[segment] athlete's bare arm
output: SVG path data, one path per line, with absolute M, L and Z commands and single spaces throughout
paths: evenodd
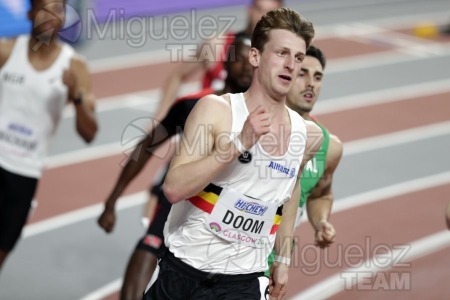
M 80 104 L 75 105 L 76 115 L 76 129 L 80 136 L 88 143 L 92 141 L 95 136 L 98 127 L 95 115 L 95 99 L 92 90 L 92 85 L 91 76 L 84 60 L 80 56 L 75 56 L 71 62 L 70 68 L 64 72 L 63 79 L 64 84 L 68 87 L 68 95 L 69 101 L 75 101 L 75 99 L 83 99 Z
M 281 257 L 290 258 L 292 253 L 292 245 L 295 221 L 297 216 L 298 200 L 300 198 L 301 188 L 300 184 L 296 184 L 290 200 L 283 206 L 283 217 L 277 232 L 276 240 L 274 249 L 276 255 Z M 323 134 L 321 129 L 312 122 L 306 121 L 307 136 L 306 147 L 301 164 L 300 170 L 298 176 L 299 181 L 305 164 L 315 155 L 322 145 L 323 139 Z M 271 272 L 270 296 L 276 299 L 282 299 L 286 292 L 288 277 L 288 265 L 274 261 Z
M 229 95 L 222 96 L 210 95 L 201 99 L 196 105 L 187 119 L 185 131 L 180 143 L 180 148 L 175 155 L 171 163 L 164 185 L 164 192 L 170 203 L 175 203 L 192 196 L 199 192 L 210 183 L 213 178 L 220 174 L 233 160 L 237 158 L 240 154 L 234 143 L 229 141 L 232 119 Z M 251 148 L 259 139 L 263 135 L 270 131 L 270 120 L 267 110 L 261 106 L 259 106 L 249 114 L 238 137 L 247 150 Z
M 333 243 L 336 232 L 333 226 L 329 221 L 329 217 L 331 212 L 333 201 L 332 185 L 333 175 L 341 159 L 343 151 L 343 146 L 341 141 L 335 135 L 330 135 L 330 141 L 326 161 L 326 168 L 324 173 L 317 185 L 307 199 L 307 213 L 310 222 L 315 231 L 315 241 L 318 246 L 322 248 L 326 247 Z
M 15 39 L 10 39 L 0 38 L 0 69 L 4 66 L 10 55 L 11 54 L 14 47 L 15 41 Z
M 162 124 L 158 124 L 144 139 L 143 141 L 139 143 L 133 151 L 125 166 L 122 170 L 118 179 L 111 193 L 105 202 L 105 207 L 97 222 L 101 228 L 102 228 L 108 233 L 112 232 L 115 225 L 116 220 L 115 207 L 117 200 L 129 184 L 142 170 L 153 155 L 154 151 L 159 148 L 159 145 L 164 141 L 170 138 Z M 155 141 L 159 141 L 157 146 L 154 145 Z
M 295 221 L 298 207 L 298 200 L 300 196 L 300 185 L 296 184 L 291 198 L 283 207 L 282 220 L 277 231 L 275 246 L 274 247 L 276 255 L 282 258 L 291 259 L 293 237 Z M 283 299 L 283 298 L 287 291 L 288 275 L 290 265 L 275 260 L 271 268 L 270 273 L 269 293 L 272 299 Z
M 213 65 L 214 61 L 207 61 L 205 55 L 202 55 L 202 51 L 212 51 L 219 52 L 216 45 L 221 45 L 221 39 L 216 38 L 210 40 L 204 41 L 197 51 L 196 57 L 188 61 L 180 62 L 178 67 L 169 75 L 163 87 L 161 100 L 157 111 L 155 115 L 155 120 L 161 120 L 165 117 L 176 98 L 178 90 L 187 77 L 197 72 L 205 71 Z
M 164 192 L 166 196 L 171 203 L 175 203 L 187 198 L 196 194 L 209 184 L 213 178 L 221 172 L 239 153 L 235 147 L 224 136 L 230 132 L 231 124 L 231 108 L 228 100 L 223 97 L 212 95 L 208 95 L 199 100 L 190 114 L 186 122 L 185 129 L 177 150 L 171 162 L 164 184 Z M 221 118 L 216 117 L 220 114 Z

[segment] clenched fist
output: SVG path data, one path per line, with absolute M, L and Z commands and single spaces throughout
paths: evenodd
M 262 107 L 263 106 L 258 106 L 254 111 L 249 114 L 245 122 L 240 135 L 239 138 L 241 142 L 245 149 L 249 149 L 258 141 L 261 136 L 266 134 L 270 132 L 271 121 L 270 120 L 270 116 L 266 108 Z
M 334 241 L 335 235 L 336 237 L 336 232 L 333 225 L 327 221 L 323 221 L 319 224 L 319 228 L 316 229 L 315 236 L 315 244 L 321 248 L 324 248 L 330 246 Z

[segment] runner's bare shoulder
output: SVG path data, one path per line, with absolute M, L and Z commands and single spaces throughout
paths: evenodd
M 16 38 L 0 38 L 0 69 L 5 64 L 9 57 L 10 56 L 15 44 L 16 40 Z

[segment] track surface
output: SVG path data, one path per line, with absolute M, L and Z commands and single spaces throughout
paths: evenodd
M 446 299 L 450 297 L 450 288 L 447 282 L 450 275 L 450 233 L 445 232 L 444 213 L 450 191 L 450 73 L 450 36 L 420 38 L 412 35 L 412 28 L 420 21 L 447 22 L 450 17 L 450 4 L 446 1 L 345 1 L 289 1 L 288 3 L 314 22 L 318 32 L 315 43 L 326 52 L 328 63 L 323 90 L 315 115 L 344 142 L 344 157 L 335 176 L 334 190 L 336 202 L 331 220 L 338 232 L 336 243 L 324 252 L 313 247 L 313 232 L 306 222 L 299 227 L 300 247 L 296 253 L 290 277 L 288 299 L 376 299 L 380 298 L 411 299 Z M 81 50 L 91 62 L 100 123 L 100 133 L 94 144 L 86 148 L 73 131 L 73 112 L 69 108 L 52 145 L 49 167 L 42 180 L 36 197 L 39 202 L 14 253 L 8 260 L 0 277 L 0 299 L 117 299 L 117 291 L 124 268 L 137 239 L 144 231 L 139 222 L 146 191 L 162 163 L 168 159 L 167 151 L 162 151 L 126 191 L 118 212 L 118 221 L 113 235 L 105 235 L 95 224 L 103 202 L 110 191 L 120 171 L 126 152 L 143 133 L 135 128 L 143 128 L 155 110 L 158 100 L 158 91 L 173 66 L 164 55 L 152 57 L 148 53 L 161 53 L 164 47 L 157 43 L 142 49 L 131 49 L 119 41 L 88 41 Z M 236 10 L 225 9 L 211 11 L 211 15 L 234 15 Z M 245 16 L 241 11 L 234 26 L 239 28 Z M 196 77 L 184 90 L 196 89 Z

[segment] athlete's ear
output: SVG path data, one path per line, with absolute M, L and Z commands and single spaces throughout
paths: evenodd
M 259 65 L 260 58 L 260 54 L 259 50 L 253 47 L 249 50 L 249 60 L 250 64 L 254 67 L 258 67 Z

